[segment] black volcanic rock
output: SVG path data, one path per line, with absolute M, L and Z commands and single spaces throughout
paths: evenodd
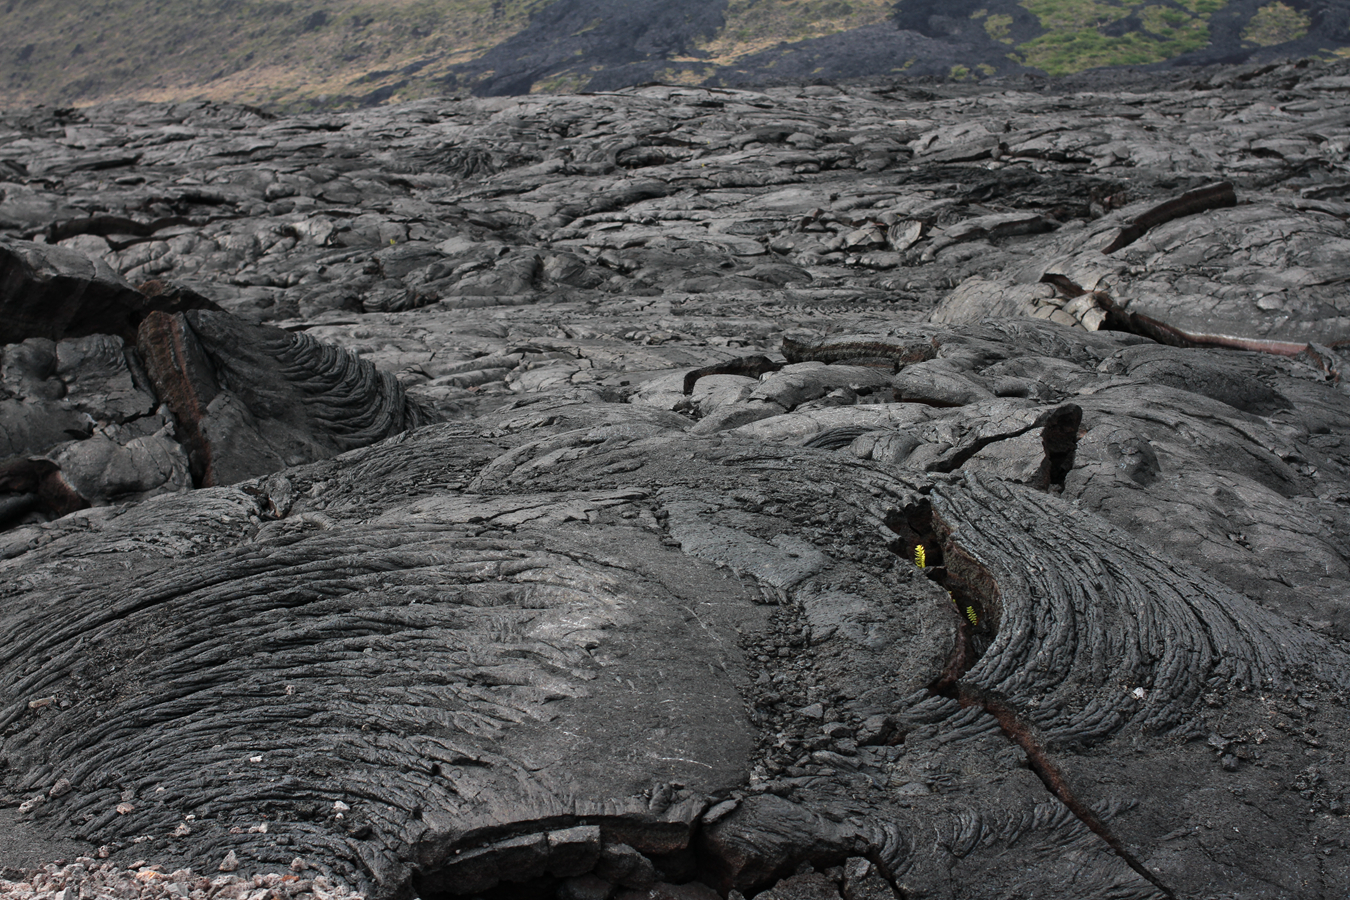
M 9 149 L 51 203 L 8 234 L 60 240 L 30 251 L 87 255 L 163 297 L 205 297 L 222 308 L 146 314 L 133 344 L 113 333 L 10 342 L 0 357 L 0 527 L 1 787 L 23 837 L 75 840 L 112 858 L 254 873 L 299 863 L 380 897 L 653 896 L 884 897 L 1342 895 L 1350 650 L 1350 400 L 1344 388 L 1347 74 L 1341 63 L 1232 68 L 1183 85 L 1155 80 L 978 86 L 832 85 L 753 91 L 657 86 L 584 96 L 433 100 L 364 112 L 274 118 L 212 105 L 92 107 L 74 124 L 47 112 Z M 115 144 L 125 162 L 98 170 L 60 161 Z
M 339 348 L 269 326 L 248 323 L 222 311 L 195 292 L 155 283 L 135 291 L 105 264 L 66 248 L 20 241 L 0 242 L 0 301 L 8 343 L 0 353 L 0 496 L 5 523 L 30 515 L 62 514 L 87 505 L 139 500 L 200 485 L 225 484 L 360 447 L 429 420 L 421 407 L 408 401 L 395 378 Z
M 408 402 L 397 379 L 335 346 L 321 344 L 309 336 L 247 323 L 223 312 L 193 311 L 183 314 L 153 313 L 141 326 L 137 348 L 156 391 L 182 429 L 195 483 L 201 486 L 223 485 L 364 446 L 429 421 L 419 406 Z
M 215 307 L 208 301 L 173 302 L 178 298 L 154 299 L 136 290 L 101 260 L 91 259 L 73 250 L 22 241 L 0 241 L 0 342 L 19 343 L 30 338 L 58 339 L 93 334 L 109 334 L 133 341 L 139 322 L 153 310 Z
M 710 37 L 721 28 L 728 0 L 599 0 L 563 0 L 547 5 L 532 16 L 527 27 L 467 65 L 459 67 L 458 77 L 475 81 L 474 93 L 481 96 L 524 95 L 544 76 L 572 68 L 579 56 L 588 60 L 598 74 L 589 79 L 588 90 L 609 90 L 655 79 L 658 72 L 668 67 L 670 58 L 686 55 L 699 39 Z

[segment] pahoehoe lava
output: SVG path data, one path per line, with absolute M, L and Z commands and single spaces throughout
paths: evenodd
M 342 114 L 272 117 L 234 106 L 127 104 L 0 113 L 0 539 L 0 823 L 32 851 L 0 850 L 3 877 L 82 852 L 165 890 L 176 868 L 274 877 L 254 890 L 341 883 L 379 900 L 838 898 L 1343 896 L 1350 674 L 1350 400 L 1345 383 L 1346 62 L 1189 71 L 1187 84 L 1138 81 L 1079 93 L 1063 83 L 810 85 L 752 92 L 659 85 L 574 97 L 443 99 Z

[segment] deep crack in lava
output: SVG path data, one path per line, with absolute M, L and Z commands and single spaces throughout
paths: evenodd
M 1005 736 L 1025 752 L 1029 767 L 1049 791 L 1124 862 L 1171 900 L 1177 895 L 1127 849 L 1104 821 L 1075 795 L 1028 720 L 1002 697 L 962 682 L 960 678 L 970 671 L 989 647 L 998 629 L 999 592 L 992 574 L 953 539 L 953 530 L 934 514 L 931 503 L 925 499 L 888 518 L 888 526 L 900 536 L 891 546 L 893 552 L 932 564 L 921 566 L 925 575 L 947 591 L 960 615 L 956 641 L 941 675 L 928 688 L 933 695 L 957 701 L 962 708 L 979 707 L 994 717 Z

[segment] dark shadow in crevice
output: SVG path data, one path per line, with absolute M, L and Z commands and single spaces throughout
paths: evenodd
M 955 529 L 935 512 L 929 499 L 924 498 L 890 514 L 885 523 L 898 537 L 890 546 L 892 551 L 915 560 L 926 576 L 945 589 L 963 615 L 954 645 L 942 674 L 927 687 L 932 695 L 957 701 L 962 708 L 980 707 L 994 717 L 1006 737 L 1025 751 L 1029 766 L 1049 791 L 1128 865 L 1170 900 L 1176 895 L 1126 848 L 1095 811 L 1076 797 L 1030 722 L 1000 695 L 962 681 L 995 639 L 1002 612 L 1001 596 L 995 579 L 988 569 L 954 538 Z M 1082 410 L 1068 404 L 1045 416 L 1047 457 L 1041 473 L 1060 471 L 1053 463 L 1067 455 L 1069 471 Z

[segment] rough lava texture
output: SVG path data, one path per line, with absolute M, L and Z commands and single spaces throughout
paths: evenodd
M 659 86 L 575 97 L 431 101 L 346 115 L 270 118 L 240 107 L 131 105 L 5 113 L 0 140 L 0 250 L 32 272 L 59 272 L 71 296 L 110 291 L 120 324 L 99 330 L 58 302 L 0 354 L 0 819 L 16 836 L 0 857 L 9 885 L 102 884 L 118 870 L 169 895 L 273 889 L 294 897 L 354 889 L 376 898 L 821 898 L 1342 897 L 1349 888 L 1350 692 L 1350 401 L 1343 377 L 1350 132 L 1344 67 L 1292 64 L 1225 71 L 1198 85 L 1133 83 L 1113 90 L 829 87 L 743 92 Z M 24 277 L 4 280 L 0 308 L 33 309 Z

